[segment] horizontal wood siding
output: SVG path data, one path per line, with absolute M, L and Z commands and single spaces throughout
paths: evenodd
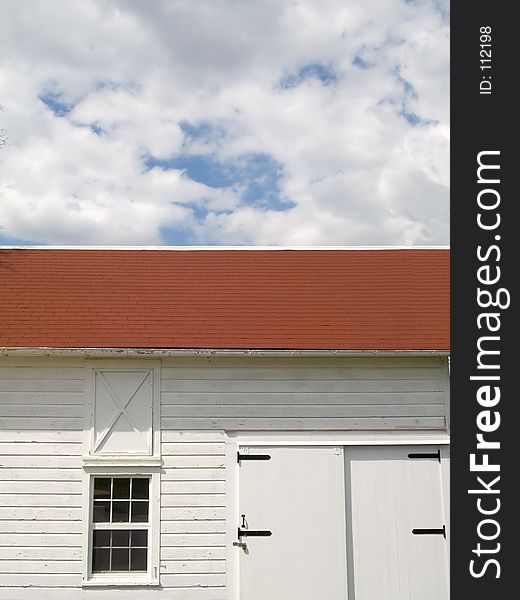
M 162 372 L 162 426 L 164 430 L 176 429 L 247 430 L 363 430 L 446 429 L 446 370 L 444 358 L 398 358 L 264 359 L 234 360 L 217 358 L 212 360 L 190 360 L 164 361 Z
M 225 431 L 352 431 L 381 433 L 406 429 L 434 433 L 446 427 L 447 371 L 445 358 L 272 359 L 172 359 L 163 359 L 161 393 L 161 447 L 163 463 L 161 478 L 161 589 L 94 590 L 97 600 L 144 598 L 187 600 L 225 600 L 226 506 Z M 74 600 L 92 595 L 92 590 L 81 589 L 82 547 L 82 445 L 87 361 L 80 359 L 26 359 L 0 358 L 0 600 Z
M 178 588 L 203 587 L 219 593 L 225 590 L 225 444 L 223 432 L 203 431 L 179 431 L 162 429 L 162 453 L 164 468 L 162 479 L 161 510 L 161 582 L 164 587 Z
M 59 589 L 81 586 L 81 531 L 82 505 L 81 464 L 84 394 L 84 369 L 81 365 L 69 366 L 57 366 L 49 361 L 43 361 L 49 366 L 39 366 L 33 362 L 27 366 L 11 365 L 12 361 L 2 360 L 0 364 L 0 598 L 40 597 L 39 593 L 51 584 Z M 37 589 L 31 596 L 29 586 Z

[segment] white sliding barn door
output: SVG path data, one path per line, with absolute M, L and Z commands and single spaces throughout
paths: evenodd
M 244 536 L 239 540 L 247 546 L 235 548 L 240 554 L 240 600 L 347 600 L 346 550 L 345 543 L 345 495 L 343 449 L 331 447 L 297 447 L 251 447 L 248 455 L 268 455 L 270 460 L 241 460 L 239 474 L 239 501 L 240 521 L 246 531 L 271 531 L 271 536 Z
M 374 448 L 345 448 L 347 499 L 347 535 L 349 550 L 349 565 L 353 563 L 353 572 L 349 581 L 350 600 L 449 600 L 447 543 L 442 531 L 444 520 L 440 462 L 434 455 L 438 448 L 415 446 Z

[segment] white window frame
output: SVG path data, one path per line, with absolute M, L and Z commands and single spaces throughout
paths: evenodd
M 125 466 L 105 466 L 104 468 L 95 466 L 96 467 L 85 467 L 83 481 L 83 537 L 82 582 L 83 587 L 98 586 L 148 586 L 159 585 L 160 523 L 160 469 L 156 467 L 140 468 Z M 137 571 L 104 573 L 92 573 L 93 508 L 94 478 L 101 477 L 113 478 L 118 477 L 148 477 L 150 481 L 149 495 L 148 556 L 146 573 Z M 142 523 L 126 523 L 114 525 L 113 529 L 143 529 Z

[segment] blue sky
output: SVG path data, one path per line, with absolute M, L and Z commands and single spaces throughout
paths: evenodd
M 297 0 L 244 0 L 239 7 L 231 0 L 140 4 L 126 0 L 70 0 L 65 6 L 28 0 L 23 14 L 11 3 L 2 3 L 0 14 L 6 30 L 0 41 L 0 74 L 3 92 L 0 128 L 7 130 L 9 142 L 0 155 L 0 244 L 171 245 L 398 245 L 447 244 L 449 228 L 449 6 L 442 0 Z

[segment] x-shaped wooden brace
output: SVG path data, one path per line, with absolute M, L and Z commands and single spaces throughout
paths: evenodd
M 123 414 L 134 431 L 134 432 L 143 437 L 143 432 L 137 428 L 127 411 L 126 408 L 135 395 L 139 390 L 150 374 L 150 372 L 146 372 L 138 384 L 134 391 L 121 401 L 115 392 L 103 373 L 99 371 L 100 378 L 114 403 L 120 411 L 116 411 L 112 417 L 108 425 L 102 432 L 95 445 L 94 452 L 98 449 L 105 439 L 119 417 Z M 149 445 L 149 440 L 145 438 L 146 445 Z

